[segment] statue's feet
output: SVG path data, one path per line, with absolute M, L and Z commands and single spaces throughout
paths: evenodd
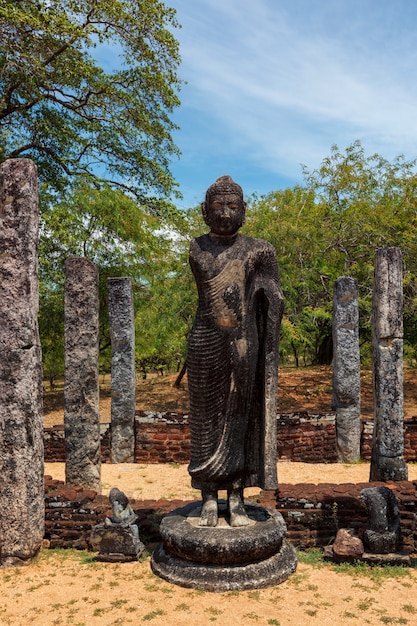
M 230 525 L 233 527 L 241 527 L 246 526 L 250 524 L 250 520 L 247 514 L 243 501 L 243 492 L 240 490 L 233 490 L 228 493 L 228 504 L 230 519 Z
M 213 527 L 217 526 L 218 520 L 218 506 L 217 495 L 209 494 L 211 495 L 203 495 L 203 503 L 199 521 L 199 526 Z

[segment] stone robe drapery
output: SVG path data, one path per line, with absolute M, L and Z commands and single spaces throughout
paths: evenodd
M 189 341 L 187 361 L 190 399 L 191 457 L 189 468 L 193 487 L 219 489 L 258 486 L 265 489 L 277 489 L 276 458 L 276 399 L 279 329 L 283 308 L 283 300 L 274 248 L 269 243 L 237 234 L 229 238 L 206 234 L 192 241 L 190 248 L 190 264 L 196 280 L 199 296 L 199 305 Z

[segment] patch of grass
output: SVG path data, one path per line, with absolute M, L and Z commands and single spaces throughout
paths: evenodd
M 254 601 L 259 601 L 260 599 L 260 591 L 258 590 L 254 590 L 252 591 L 248 591 L 247 595 L 249 599 L 256 600 Z
M 244 617 L 249 619 L 257 621 L 259 620 L 259 616 L 256 613 L 252 612 L 244 615 Z
M 373 597 L 367 597 L 358 603 L 358 608 L 362 610 L 368 610 L 376 601 L 377 600 Z
M 308 579 L 309 575 L 306 573 L 300 574 L 296 573 L 294 574 L 288 578 L 287 583 L 296 586 L 296 587 L 301 585 L 301 583 Z
M 93 616 L 100 616 L 106 611 L 104 610 L 106 609 L 97 607 L 93 612 Z
M 380 566 L 364 563 L 359 561 L 340 563 L 329 562 L 324 560 L 320 549 L 315 548 L 307 551 L 298 551 L 297 555 L 299 562 L 316 567 L 327 567 L 332 569 L 337 572 L 341 572 L 356 577 L 356 576 L 367 577 L 376 583 L 386 579 L 403 579 L 402 586 L 410 586 L 406 579 L 411 577 L 409 568 L 402 566 L 378 565 Z M 288 579 L 289 583 L 297 575 L 294 575 Z M 368 587 L 366 590 L 371 591 Z
M 199 588 L 195 589 L 194 589 L 191 595 L 203 595 L 207 592 L 203 589 L 197 589 Z
M 273 618 L 267 620 L 267 624 L 270 626 L 281 626 L 280 622 L 277 619 Z
M 320 566 L 326 564 L 323 560 L 322 553 L 320 549 L 315 548 L 305 551 L 297 551 L 297 557 L 299 562 L 302 563 L 313 566 Z
M 224 611 L 218 608 L 219 607 L 213 607 L 211 606 L 205 609 L 204 610 L 204 611 L 212 615 L 216 616 L 221 615 Z
M 119 608 L 128 603 L 128 600 L 124 599 L 119 599 L 110 603 L 113 608 Z
M 402 606 L 402 610 L 411 614 L 413 614 L 417 613 L 417 609 L 412 605 L 407 604 Z
M 343 618 L 347 618 L 347 619 L 351 618 L 355 618 L 356 620 L 357 616 L 355 614 L 348 611 L 345 611 L 342 615 Z
M 369 564 L 357 561 L 351 563 L 329 564 L 336 572 L 339 571 L 354 576 L 361 576 L 370 578 L 374 582 L 378 582 L 385 579 L 398 579 L 410 577 L 410 573 L 408 568 L 401 566 L 391 566 L 387 565 L 379 566 Z
M 297 551 L 298 562 L 313 566 L 322 567 L 322 566 L 331 568 L 337 571 L 353 575 L 361 575 L 366 576 L 377 582 L 385 578 L 405 579 L 410 576 L 409 568 L 399 565 L 395 566 L 385 565 L 376 565 L 364 563 L 360 561 L 337 563 L 330 562 L 323 559 L 322 551 L 316 547 L 305 551 Z M 403 584 L 406 585 L 405 581 Z
M 91 557 L 91 553 L 85 550 L 78 550 L 71 548 L 54 548 L 52 549 L 41 549 L 36 558 L 31 563 L 37 563 L 47 561 L 53 559 L 57 559 L 62 562 L 69 560 L 73 560 L 80 563 L 82 559 L 86 559 Z
M 99 568 L 100 566 L 98 562 L 97 563 L 95 554 L 89 553 L 88 553 L 80 559 L 80 563 L 84 565 L 89 565 L 93 567 L 94 568 Z
M 157 609 L 143 616 L 142 620 L 145 621 L 150 621 L 154 619 L 159 616 L 162 616 L 166 614 L 162 609 Z

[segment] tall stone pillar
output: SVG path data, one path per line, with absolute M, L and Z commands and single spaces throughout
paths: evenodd
M 350 277 L 344 276 L 336 280 L 334 288 L 333 327 L 333 385 L 332 408 L 336 413 L 336 432 L 338 456 L 339 462 L 357 462 L 360 458 L 360 361 L 358 319 L 358 302 L 357 281 Z
M 101 492 L 100 428 L 99 409 L 98 357 L 99 351 L 99 317 L 98 272 L 97 267 L 86 258 L 73 257 L 66 260 L 65 305 L 65 366 L 64 411 L 66 462 L 66 482 L 70 485 L 80 485 Z
M 41 545 L 44 533 L 44 491 L 42 381 L 41 351 L 37 319 L 38 311 L 38 204 L 37 171 L 35 164 L 28 159 L 14 159 L 5 161 L 0 167 L 0 566 L 8 566 L 21 564 L 35 556 Z
M 112 463 L 133 463 L 135 440 L 134 431 L 135 409 L 135 345 L 134 322 L 134 311 L 132 289 L 132 282 L 130 278 L 109 278 L 108 283 L 108 304 L 112 350 L 111 381 L 111 459 Z
M 408 480 L 407 466 L 403 458 L 404 446 L 403 372 L 403 306 L 402 261 L 401 252 L 398 248 L 390 247 L 376 250 L 372 311 L 373 371 L 375 409 L 373 443 L 371 459 L 370 481 Z

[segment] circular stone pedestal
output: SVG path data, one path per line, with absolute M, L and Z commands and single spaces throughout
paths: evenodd
M 280 512 L 247 503 L 245 507 L 250 520 L 250 525 L 236 528 L 229 525 L 227 519 L 226 503 L 221 501 L 219 505 L 219 521 L 216 527 L 202 527 L 198 525 L 202 503 L 193 503 L 173 511 L 162 520 L 160 530 L 163 541 L 152 554 L 151 567 L 155 574 L 170 582 L 184 587 L 197 588 L 209 591 L 222 591 L 252 589 L 276 585 L 284 581 L 296 569 L 297 561 L 295 550 L 285 539 L 286 526 Z

